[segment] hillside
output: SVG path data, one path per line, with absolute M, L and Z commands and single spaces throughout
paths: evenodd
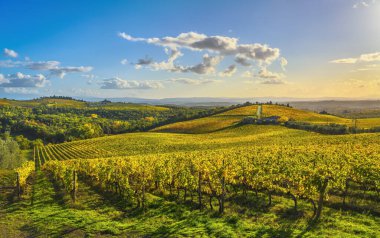
M 106 100 L 98 102 L 87 102 L 73 99 L 69 97 L 45 97 L 32 100 L 22 101 L 3 99 L 0 100 L 0 133 L 8 132 L 13 136 L 17 136 L 21 135 L 29 140 L 42 139 L 44 143 L 60 143 L 80 139 L 94 138 L 99 136 L 137 131 L 145 131 L 158 126 L 180 121 L 203 117 L 220 111 L 224 108 L 208 107 L 198 108 L 159 106 L 140 104 L 113 102 Z
M 162 153 L 201 151 L 209 151 L 223 149 L 244 149 L 253 145 L 266 147 L 266 146 L 287 144 L 291 140 L 293 146 L 318 145 L 322 145 L 326 143 L 343 145 L 350 141 L 354 138 L 359 143 L 365 142 L 374 143 L 378 142 L 378 133 L 350 135 L 326 135 L 300 130 L 296 130 L 277 125 L 243 125 L 243 126 L 227 128 L 219 131 L 207 133 L 193 134 L 145 132 L 135 133 L 129 133 L 76 141 L 40 147 L 36 156 L 43 163 L 50 160 L 87 159 L 126 156 L 144 155 Z
M 156 128 L 151 131 L 158 132 L 192 133 L 205 133 L 224 129 L 235 125 L 245 117 L 250 116 L 256 116 L 257 105 L 252 105 L 238 108 L 222 113 L 208 117 L 189 121 L 175 123 Z M 351 126 L 353 122 L 349 119 L 331 115 L 319 114 L 314 112 L 276 105 L 263 105 L 263 109 L 262 112 L 264 117 L 275 116 L 279 116 L 288 119 L 292 119 L 296 121 L 317 124 L 328 124 L 333 123 Z M 368 118 L 364 119 L 358 119 L 357 124 L 358 128 L 369 128 L 377 126 L 380 126 L 380 118 Z
M 16 106 L 20 107 L 31 108 L 39 106 L 43 106 L 61 108 L 91 109 L 117 110 L 130 110 L 153 111 L 160 111 L 169 110 L 169 108 L 165 107 L 150 105 L 146 104 L 132 103 L 108 102 L 107 103 L 97 102 L 87 102 L 73 99 L 65 98 L 44 97 L 44 98 L 35 99 L 31 100 L 20 100 L 0 99 L 0 106 Z

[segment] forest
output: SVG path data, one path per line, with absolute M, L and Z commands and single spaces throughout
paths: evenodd
M 9 105 L 0 106 L 0 133 L 8 133 L 14 136 L 22 136 L 29 140 L 34 140 L 39 139 L 46 143 L 59 143 L 81 139 L 95 138 L 100 136 L 124 133 L 129 132 L 146 131 L 154 127 L 175 122 L 208 116 L 227 109 L 222 107 L 199 107 L 193 108 L 173 106 L 158 107 L 147 105 L 136 105 L 124 103 L 113 103 L 106 100 L 97 103 L 86 102 L 68 97 L 53 96 L 36 99 L 26 103 L 20 102 Z

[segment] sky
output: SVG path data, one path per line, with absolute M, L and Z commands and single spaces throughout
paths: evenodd
M 329 97 L 371 99 L 380 99 L 380 0 L 189 0 L 137 1 L 119 0 L 106 1 L 96 0 L 67 0 L 63 1 L 27 0 L 0 0 L 0 97 L 23 99 L 55 95 L 70 96 L 78 98 L 110 98 L 129 97 L 152 98 L 195 97 L 271 97 L 320 98 Z

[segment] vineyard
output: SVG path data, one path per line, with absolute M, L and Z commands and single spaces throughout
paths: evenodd
M 369 134 L 334 136 L 323 136 L 318 134 L 288 129 L 280 126 L 263 126 L 251 125 L 208 134 L 189 135 L 183 134 L 149 133 L 136 133 L 47 146 L 37 148 L 35 154 L 37 164 L 54 176 L 56 180 L 61 181 L 69 194 L 73 188 L 73 172 L 77 173 L 79 177 L 98 185 L 104 190 L 125 197 L 129 197 L 136 206 L 146 209 L 146 194 L 175 196 L 178 201 L 185 202 L 189 200 L 194 204 L 194 208 L 203 209 L 207 207 L 213 209 L 216 200 L 219 213 L 225 213 L 225 201 L 233 201 L 239 193 L 246 197 L 250 193 L 267 195 L 267 207 L 272 205 L 272 195 L 290 197 L 293 201 L 293 208 L 296 212 L 300 200 L 309 202 L 310 220 L 318 220 L 322 213 L 324 203 L 332 197 L 339 201 L 340 205 L 349 207 L 350 194 L 364 194 L 361 209 L 369 209 L 375 213 L 380 213 L 378 209 L 380 186 L 380 153 L 379 138 L 377 134 Z
M 160 132 L 193 133 L 206 133 L 228 128 L 237 124 L 245 117 L 255 115 L 257 110 L 257 105 L 252 105 L 235 109 L 209 117 L 201 118 L 196 120 L 174 123 L 153 129 L 153 131 Z M 314 112 L 306 111 L 288 107 L 276 105 L 263 105 L 263 117 L 278 116 L 285 119 L 283 120 L 294 120 L 298 122 L 305 122 L 315 124 L 338 124 L 345 125 L 350 127 L 354 126 L 353 120 L 332 115 L 320 114 Z M 376 127 L 380 127 L 380 118 L 362 118 L 356 120 L 356 125 L 358 128 L 367 129 Z
M 282 228 L 277 232 L 266 230 L 263 234 L 278 237 L 295 236 L 310 231 L 310 236 L 335 236 L 334 231 L 339 231 L 339 236 L 349 236 L 353 234 L 350 226 L 356 226 L 357 234 L 375 237 L 380 235 L 374 228 L 380 224 L 380 138 L 378 133 L 365 134 L 327 135 L 292 129 L 279 125 L 257 125 L 229 126 L 213 121 L 220 128 L 211 133 L 189 134 L 151 132 L 131 133 L 35 147 L 33 151 L 34 163 L 30 162 L 19 169 L 21 188 L 26 191 L 28 177 L 36 168 L 35 180 L 48 184 L 50 180 L 55 189 L 71 199 L 64 202 L 71 206 L 59 212 L 78 212 L 77 207 L 86 212 L 86 201 L 90 199 L 94 188 L 102 198 L 123 203 L 122 215 L 131 216 L 137 212 L 138 221 L 119 218 L 123 221 L 112 221 L 113 226 L 119 227 L 110 234 L 119 235 L 126 231 L 139 230 L 139 235 L 160 236 L 168 233 L 165 229 L 173 229 L 172 236 L 193 236 L 199 234 L 222 237 L 221 228 L 229 230 L 225 237 L 244 236 L 257 236 L 261 226 L 286 226 L 287 222 L 298 221 L 292 228 Z M 250 113 L 251 107 L 235 109 L 209 118 L 241 118 Z M 316 115 L 306 112 L 293 115 L 311 121 L 323 120 L 332 116 Z M 168 219 L 166 228 L 157 228 L 146 221 L 147 217 L 156 222 Z M 202 119 L 185 122 L 190 130 L 199 130 L 198 121 Z M 331 219 L 345 221 L 330 231 Z M 194 217 L 208 222 L 194 223 Z M 270 114 L 279 112 L 272 112 L 268 109 L 263 111 Z M 89 225 L 93 229 L 105 229 Z M 363 223 L 357 224 L 361 219 Z
M 274 146 L 221 150 L 147 155 L 143 156 L 119 157 L 107 159 L 88 159 L 60 161 L 54 160 L 49 161 L 44 164 L 44 168 L 52 173 L 56 179 L 62 180 L 69 192 L 72 187 L 72 175 L 75 171 L 94 182 L 102 184 L 104 188 L 111 188 L 123 195 L 128 194 L 133 194 L 138 206 L 145 207 L 145 192 L 177 191 L 179 197 L 180 190 L 184 191 L 183 200 L 187 199 L 187 194 L 197 194 L 198 200 L 198 208 L 202 208 L 202 195 L 208 195 L 212 209 L 211 198 L 217 198 L 219 205 L 219 212 L 224 213 L 224 201 L 227 197 L 227 191 L 237 193 L 242 192 L 246 194 L 248 190 L 257 191 L 269 193 L 269 206 L 271 206 L 271 193 L 289 195 L 294 199 L 294 209 L 297 210 L 297 199 L 305 199 L 310 201 L 314 207 L 313 216 L 316 220 L 320 217 L 324 200 L 332 191 L 342 195 L 343 202 L 351 184 L 363 187 L 368 191 L 372 191 L 378 198 L 380 190 L 380 176 L 379 149 L 374 146 L 363 147 L 355 144 L 348 144 L 344 146 L 324 148 L 308 146 Z

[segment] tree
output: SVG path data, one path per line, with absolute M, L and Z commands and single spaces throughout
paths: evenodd
M 23 150 L 30 149 L 31 145 L 31 141 L 30 141 L 22 135 L 20 135 L 15 137 L 15 140 L 18 144 L 20 148 L 21 149 Z
M 22 157 L 21 152 L 19 146 L 15 140 L 14 142 L 14 140 L 10 138 L 6 140 L 0 140 L 0 168 L 11 169 L 13 169 L 19 167 L 24 162 L 24 158 Z

